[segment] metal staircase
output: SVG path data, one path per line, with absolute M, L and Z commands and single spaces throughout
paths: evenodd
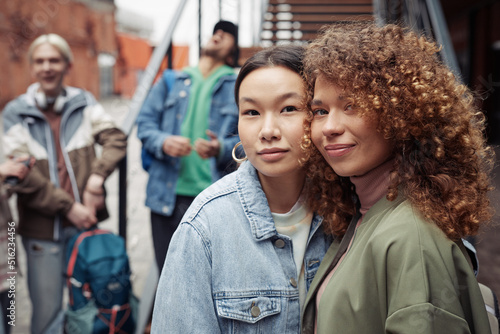
M 261 33 L 262 46 L 268 46 L 273 44 L 288 43 L 304 43 L 315 38 L 319 29 L 323 26 L 338 21 L 355 20 L 374 21 L 372 0 L 270 0 L 268 3 L 268 9 L 264 16 L 262 35 Z
M 443 47 L 441 57 L 459 78 L 460 72 L 443 13 L 439 0 L 268 0 L 267 13 L 264 13 L 261 36 L 261 46 L 266 47 L 274 44 L 287 43 L 305 43 L 315 38 L 320 28 L 325 25 L 340 21 L 375 21 L 379 24 L 394 23 L 401 23 L 434 39 Z

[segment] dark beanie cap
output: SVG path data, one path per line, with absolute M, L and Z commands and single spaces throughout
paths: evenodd
M 235 47 L 233 53 L 233 60 L 232 64 L 228 64 L 229 66 L 234 67 L 238 66 L 239 52 L 240 52 L 238 44 L 238 26 L 233 23 L 229 21 L 226 21 L 222 20 L 218 22 L 217 22 L 215 26 L 214 27 L 213 34 L 215 34 L 217 30 L 221 30 L 232 35 L 234 37 L 235 43 Z
M 235 44 L 238 45 L 238 28 L 234 23 L 227 21 L 222 20 L 218 22 L 215 24 L 213 32 L 214 35 L 217 30 L 221 30 L 230 34 L 233 35 L 233 36 L 235 40 Z

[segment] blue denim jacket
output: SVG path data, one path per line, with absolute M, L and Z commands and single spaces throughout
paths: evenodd
M 262 189 L 255 168 L 248 162 L 244 162 L 237 171 L 223 178 L 199 194 L 184 216 L 171 241 L 157 291 L 151 333 L 300 333 L 300 316 L 299 293 L 293 282 L 298 280 L 290 238 L 277 233 L 265 195 Z M 330 238 L 325 235 L 321 227 L 322 217 L 314 215 L 304 258 L 306 287 L 309 288 L 321 261 L 331 242 Z
M 180 135 L 181 127 L 187 111 L 190 96 L 191 82 L 190 76 L 186 72 L 167 70 L 160 81 L 154 85 L 141 109 L 137 119 L 138 130 L 137 134 L 144 147 L 154 158 L 148 170 L 149 176 L 146 192 L 146 204 L 153 212 L 168 216 L 172 214 L 175 204 L 176 188 L 180 165 L 180 159 L 166 155 L 162 149 L 163 142 L 170 135 Z M 229 171 L 234 170 L 234 165 L 231 154 L 234 145 L 240 140 L 237 132 L 238 116 L 238 109 L 234 100 L 234 87 L 236 76 L 231 75 L 222 77 L 214 87 L 209 116 L 209 129 L 217 134 L 221 147 L 219 157 L 210 159 L 213 181 L 217 180 Z M 174 74 L 175 78 L 171 91 L 169 93 L 165 80 L 166 76 Z

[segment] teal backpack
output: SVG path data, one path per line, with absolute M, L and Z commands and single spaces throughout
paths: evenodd
M 66 279 L 69 292 L 69 307 L 66 313 L 65 329 L 67 333 L 134 333 L 136 325 L 137 313 L 137 301 L 132 292 L 132 287 L 130 279 L 131 272 L 123 238 L 109 231 L 95 228 L 77 234 L 69 242 L 66 254 Z

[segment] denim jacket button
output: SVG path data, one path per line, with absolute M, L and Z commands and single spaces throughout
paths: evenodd
M 284 240 L 280 239 L 277 239 L 275 242 L 275 246 L 278 248 L 282 248 L 286 245 L 285 244 Z
M 253 306 L 251 309 L 251 314 L 253 317 L 257 317 L 259 316 L 261 312 L 260 313 L 260 308 L 257 306 Z
M 187 86 L 189 86 L 191 84 L 191 80 L 189 79 L 185 79 L 184 81 L 184 85 Z
M 290 284 L 295 288 L 297 287 L 297 283 L 295 279 L 293 277 L 291 278 L 290 279 Z
M 179 94 L 179 96 L 183 98 L 187 96 L 187 95 L 186 91 L 182 90 Z

